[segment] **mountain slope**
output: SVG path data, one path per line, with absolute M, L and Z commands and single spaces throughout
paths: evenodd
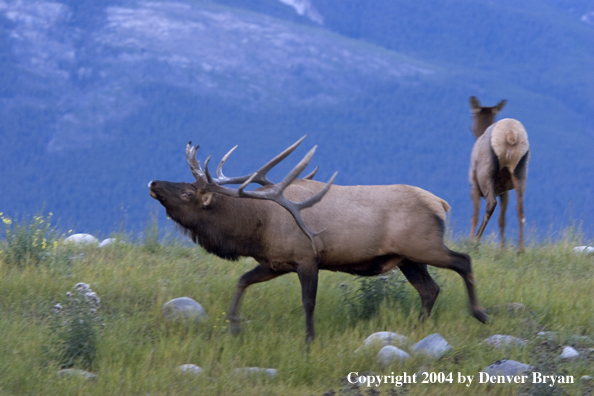
M 304 134 L 309 136 L 304 147 L 272 174 L 278 180 L 312 144 L 320 145 L 313 162 L 321 166 L 320 180 L 339 170 L 338 184 L 408 183 L 425 188 L 446 199 L 453 206 L 451 222 L 455 230 L 468 230 L 470 207 L 466 170 L 473 139 L 469 131 L 468 97 L 475 94 L 487 105 L 506 97 L 510 103 L 501 115 L 521 119 L 529 132 L 533 152 L 526 203 L 527 224 L 540 230 L 560 229 L 571 216 L 584 220 L 587 232 L 593 233 L 593 214 L 586 209 L 593 190 L 594 164 L 589 160 L 594 144 L 592 122 L 583 110 L 592 96 L 587 90 L 577 92 L 573 101 L 567 98 L 584 65 L 574 62 L 560 72 L 531 68 L 535 53 L 517 60 L 508 70 L 496 70 L 531 45 L 521 42 L 496 63 L 485 62 L 508 44 L 513 27 L 530 20 L 545 21 L 552 8 L 531 15 L 508 4 L 481 3 L 468 12 L 491 6 L 499 17 L 456 28 L 451 21 L 442 21 L 429 3 L 419 3 L 418 8 L 399 2 L 310 2 L 323 19 L 323 24 L 297 14 L 293 7 L 270 0 L 238 2 L 170 1 L 0 2 L 0 183 L 0 210 L 9 215 L 33 213 L 45 204 L 68 229 L 105 233 L 121 229 L 141 231 L 150 213 L 163 213 L 147 193 L 146 184 L 150 179 L 191 180 L 183 150 L 188 139 L 200 144 L 199 158 L 219 158 L 236 143 L 241 146 L 226 164 L 227 174 L 244 174 L 254 170 Z M 509 15 L 512 23 L 484 49 L 481 27 Z M 586 26 L 551 21 L 551 35 L 568 32 L 569 37 L 590 37 Z M 592 59 L 585 45 L 576 45 L 566 54 L 584 53 L 584 60 Z M 455 12 L 468 3 L 452 1 L 442 13 Z M 516 227 L 512 202 L 508 223 L 512 230 Z M 465 29 L 475 41 L 460 41 Z M 559 80 L 542 84 L 550 76 L 559 76 Z

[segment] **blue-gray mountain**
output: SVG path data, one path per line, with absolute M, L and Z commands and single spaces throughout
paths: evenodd
M 200 144 L 199 159 L 213 154 L 215 161 L 235 144 L 241 145 L 226 166 L 228 175 L 251 172 L 305 133 L 309 145 L 320 145 L 315 158 L 323 181 L 338 169 L 338 184 L 373 184 L 406 183 L 423 187 L 447 200 L 453 207 L 451 221 L 455 231 L 468 232 L 471 208 L 467 178 L 469 158 L 474 139 L 470 132 L 469 95 L 477 95 L 486 106 L 508 98 L 508 104 L 500 116 L 520 119 L 529 132 L 532 154 L 525 205 L 528 228 L 537 228 L 545 237 L 559 231 L 572 219 L 581 220 L 588 236 L 594 235 L 594 219 L 589 200 L 594 192 L 594 120 L 594 1 L 490 1 L 451 0 L 437 6 L 431 1 L 300 0 L 136 1 L 112 0 L 0 1 L 0 212 L 13 216 L 51 210 L 63 226 L 82 232 L 142 231 L 151 212 L 159 212 L 145 189 L 149 179 L 191 180 L 183 151 L 188 139 Z M 293 165 L 288 158 L 275 175 L 281 175 Z M 510 221 L 509 230 L 512 236 L 517 226 Z

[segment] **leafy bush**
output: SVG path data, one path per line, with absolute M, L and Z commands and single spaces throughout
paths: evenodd
M 92 369 L 92 364 L 96 357 L 98 332 L 102 325 L 98 312 L 101 300 L 96 293 L 91 290 L 88 284 L 78 283 L 74 288 L 74 293 L 70 292 L 66 293 L 67 299 L 63 306 L 60 302 L 54 306 L 50 328 L 53 333 L 52 343 L 49 349 L 51 357 L 56 360 L 62 368 L 77 366 L 87 369 Z
M 32 220 L 28 221 L 24 219 L 20 222 L 14 221 L 0 213 L 0 218 L 4 231 L 4 246 L 2 253 L 5 263 L 16 266 L 24 266 L 30 264 L 38 265 L 49 253 L 51 249 L 55 249 L 57 245 L 57 237 L 56 227 L 51 227 L 51 221 L 52 213 L 50 212 L 46 219 L 42 214 L 34 216 Z

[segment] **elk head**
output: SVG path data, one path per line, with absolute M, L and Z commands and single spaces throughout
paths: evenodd
M 500 101 L 496 106 L 490 107 L 481 106 L 477 98 L 471 95 L 470 102 L 471 109 L 473 116 L 473 123 L 472 130 L 476 138 L 480 137 L 485 131 L 488 127 L 494 123 L 496 115 L 499 113 L 506 104 L 506 100 Z
M 237 146 L 231 149 L 222 159 L 217 168 L 217 177 L 215 178 L 210 174 L 208 166 L 210 160 L 210 156 L 206 159 L 203 170 L 196 158 L 196 152 L 199 146 L 193 147 L 189 141 L 186 148 L 186 156 L 190 169 L 196 180 L 194 183 L 176 183 L 161 181 L 153 181 L 149 182 L 150 195 L 164 206 L 169 217 L 186 228 L 199 227 L 200 217 L 203 211 L 208 210 L 217 193 L 234 198 L 247 198 L 271 200 L 277 203 L 288 211 L 293 217 L 299 227 L 310 240 L 314 251 L 317 255 L 314 238 L 322 232 L 313 232 L 306 225 L 300 215 L 301 210 L 312 206 L 321 200 L 330 188 L 337 174 L 335 173 L 322 190 L 306 200 L 298 202 L 291 201 L 283 195 L 284 190 L 295 180 L 309 163 L 317 147 L 313 147 L 306 155 L 289 173 L 281 182 L 275 184 L 267 178 L 267 173 L 291 153 L 306 138 L 304 136 L 255 172 L 251 174 L 239 177 L 226 177 L 222 171 L 223 165 Z M 244 191 L 250 183 L 257 183 L 268 188 L 252 191 Z M 226 184 L 241 184 L 237 190 L 222 186 Z M 317 166 L 313 172 L 304 178 L 311 179 L 317 170 Z

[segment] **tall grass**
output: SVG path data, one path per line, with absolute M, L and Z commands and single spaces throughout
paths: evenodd
M 585 357 L 588 348 L 594 347 L 587 337 L 594 338 L 594 258 L 575 254 L 569 240 L 532 244 L 523 255 L 510 248 L 502 252 L 495 243 L 487 242 L 472 252 L 479 300 L 491 312 L 492 323 L 484 326 L 468 314 L 467 298 L 461 277 L 449 270 L 432 270 L 442 290 L 430 318 L 422 324 L 417 320 L 420 304 L 418 294 L 408 283 L 394 290 L 399 299 L 386 298 L 369 317 L 353 317 L 353 310 L 360 309 L 345 296 L 345 288 L 352 291 L 351 297 L 365 295 L 374 287 L 346 274 L 321 272 L 315 317 L 317 340 L 309 347 L 304 346 L 305 324 L 297 276 L 289 275 L 248 288 L 242 304 L 243 331 L 238 335 L 231 334 L 225 315 L 238 278 L 255 265 L 251 258 L 229 263 L 197 249 L 173 243 L 165 244 L 150 239 L 150 249 L 141 244 L 116 244 L 106 248 L 86 247 L 62 253 L 59 245 L 53 256 L 34 265 L 14 265 L 6 254 L 11 246 L 1 243 L 0 281 L 0 395 L 319 395 L 331 389 L 347 395 L 343 377 L 354 371 L 386 375 L 423 370 L 474 375 L 499 359 L 512 359 L 535 365 L 544 372 L 573 375 L 577 383 L 582 375 L 594 375 L 594 356 Z M 63 364 L 42 351 L 52 342 L 52 309 L 77 282 L 87 282 L 101 298 L 101 315 L 106 327 L 97 334 L 92 370 L 98 377 L 97 382 L 61 378 L 56 374 Z M 431 361 L 419 357 L 385 368 L 376 363 L 377 350 L 356 351 L 367 336 L 376 331 L 392 331 L 408 336 L 414 343 L 433 333 L 441 333 L 453 347 L 441 360 Z M 547 393 L 576 395 L 588 393 L 587 384 L 559 385 L 552 388 L 498 384 L 489 386 L 473 383 L 472 387 L 456 384 L 415 384 L 404 387 L 412 395 L 542 394 Z M 162 304 L 181 295 L 193 298 L 204 306 L 209 315 L 205 323 L 190 326 L 163 322 L 160 311 Z M 497 350 L 481 342 L 491 334 L 508 334 L 529 340 L 527 347 Z M 252 366 L 278 369 L 277 378 L 239 376 L 233 369 Z M 585 356 L 571 363 L 557 360 L 562 346 L 574 344 Z M 189 363 L 199 365 L 205 371 L 199 376 L 178 374 L 175 367 Z M 546 343 L 535 336 L 540 331 L 556 331 L 555 340 Z M 523 303 L 527 310 L 507 312 L 506 303 Z M 464 252 L 465 246 L 452 242 L 449 247 Z M 383 396 L 391 387 L 381 387 Z

